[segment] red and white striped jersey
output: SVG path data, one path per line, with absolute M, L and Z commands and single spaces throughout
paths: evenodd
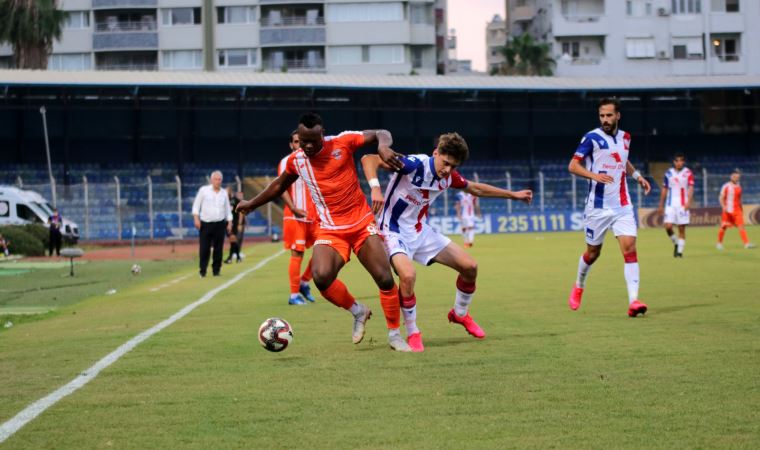
M 684 167 L 679 171 L 672 167 L 667 170 L 664 176 L 664 181 L 663 185 L 667 192 L 666 206 L 684 206 L 688 200 L 688 188 L 694 186 L 694 177 L 692 172 L 688 168 Z
M 307 216 L 303 218 L 299 218 L 295 216 L 289 207 L 286 204 L 283 209 L 283 216 L 284 220 L 294 220 L 311 223 L 316 219 L 316 210 L 310 194 L 308 188 L 302 178 L 299 177 L 287 190 L 290 195 L 295 207 L 307 212 Z M 278 166 L 278 176 L 284 172 L 290 154 L 281 160 Z
M 457 200 L 460 205 L 460 213 L 463 218 L 471 218 L 475 216 L 475 206 L 477 202 L 477 198 L 471 194 L 460 190 L 457 194 Z
M 727 182 L 721 187 L 720 196 L 724 201 L 725 206 L 724 211 L 727 213 L 737 213 L 742 211 L 742 202 L 741 198 L 742 190 L 741 186 L 732 182 Z

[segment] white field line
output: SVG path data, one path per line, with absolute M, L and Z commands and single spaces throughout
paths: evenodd
M 156 292 L 160 290 L 161 289 L 169 287 L 188 278 L 191 275 L 187 275 L 180 277 L 163 284 L 153 288 L 149 289 L 150 292 Z
M 29 405 L 15 416 L 0 426 L 0 444 L 24 426 L 60 400 L 84 386 L 98 375 L 103 370 L 115 362 L 131 350 L 152 336 L 184 317 L 198 307 L 211 300 L 215 295 L 236 283 L 252 272 L 257 270 L 285 252 L 281 250 L 276 253 L 262 260 L 253 267 L 246 270 L 219 286 L 209 291 L 199 299 L 183 308 L 168 318 L 134 337 L 81 373 L 68 383 L 44 397 Z

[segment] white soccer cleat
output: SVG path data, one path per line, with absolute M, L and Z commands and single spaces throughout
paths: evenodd
M 757 247 L 756 244 L 750 242 L 750 243 L 745 244 L 744 248 L 747 249 L 753 249 Z
M 718 251 L 719 250 L 724 250 L 724 247 L 722 243 L 717 243 L 716 247 Z
M 372 313 L 370 309 L 365 305 L 356 303 L 362 309 L 356 314 L 354 314 L 354 321 L 352 337 L 352 342 L 355 344 L 359 344 L 363 340 L 365 333 L 365 329 L 366 323 L 371 317 Z
M 400 334 L 393 334 L 388 336 L 388 341 L 389 345 L 392 350 L 402 352 L 411 352 L 412 350 L 408 343 L 404 339 Z

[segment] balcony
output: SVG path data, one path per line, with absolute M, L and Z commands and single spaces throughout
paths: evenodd
M 324 26 L 319 28 L 270 28 L 260 29 L 259 33 L 261 46 L 301 45 L 324 45 L 326 41 L 326 34 Z
M 158 70 L 158 53 L 154 51 L 119 51 L 117 52 L 106 52 L 96 53 L 95 58 L 95 69 L 101 71 L 114 71 L 118 70 L 137 71 L 154 71 Z
M 157 7 L 158 3 L 158 0 L 92 0 L 92 8 L 95 9 L 127 8 L 134 8 Z
M 315 17 L 302 16 L 286 17 L 273 17 L 269 16 L 267 17 L 262 17 L 260 21 L 261 27 L 307 27 L 324 26 L 325 24 L 324 17 L 319 16 Z
M 96 66 L 96 70 L 101 71 L 158 71 L 158 64 L 145 64 L 104 64 Z
M 536 10 L 534 6 L 521 6 L 514 9 L 512 13 L 512 17 L 515 22 L 529 22 L 533 20 L 536 14 Z
M 265 61 L 263 68 L 265 71 L 272 72 L 280 72 L 284 71 L 291 72 L 325 72 L 325 61 L 322 59 L 309 60 L 305 59 L 286 59 L 288 60 L 276 61 Z
M 552 31 L 555 37 L 578 36 L 605 36 L 609 34 L 609 22 L 606 16 L 602 15 L 563 15 L 561 16 L 555 16 L 552 26 Z
M 132 32 L 157 31 L 157 23 L 155 19 L 152 20 L 128 21 L 112 21 L 100 22 L 95 24 L 95 32 L 98 33 L 125 32 Z

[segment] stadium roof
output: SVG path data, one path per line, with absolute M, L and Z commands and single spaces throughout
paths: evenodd
M 0 70 L 0 86 L 79 86 L 84 87 L 103 86 L 209 88 L 214 87 L 277 87 L 414 90 L 463 90 L 530 91 L 588 91 L 611 90 L 730 89 L 753 88 L 760 87 L 760 75 L 722 76 L 646 77 L 611 77 L 601 78 L 462 76 L 346 75 L 243 72 L 121 72 L 102 71 L 72 72 L 17 70 Z

